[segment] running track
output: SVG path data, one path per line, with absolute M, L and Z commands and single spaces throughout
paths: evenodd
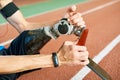
M 90 53 L 90 57 L 95 59 L 94 60 L 97 62 L 99 62 L 99 65 L 103 68 L 110 74 L 113 79 L 114 80 L 120 80 L 120 76 L 119 78 L 120 72 L 120 68 L 119 70 L 120 64 L 120 58 L 119 60 L 120 52 L 119 53 L 120 45 L 120 22 L 119 24 L 120 18 L 120 0 L 92 0 L 86 3 L 80 4 L 77 5 L 77 10 L 81 12 L 83 16 L 87 26 L 88 29 L 89 27 L 89 34 L 87 40 L 86 46 L 87 46 Z M 58 68 L 48 68 L 40 70 L 35 71 L 24 75 L 19 78 L 18 80 L 102 80 L 93 72 L 88 72 L 87 68 L 83 66 L 71 66 L 73 67 L 66 66 L 62 66 Z M 49 22 L 60 19 L 64 14 L 66 10 L 66 8 L 62 9 L 61 9 L 48 13 L 50 14 L 46 13 L 41 15 L 34 16 L 30 18 L 27 18 L 28 21 L 32 21 L 37 22 L 46 23 L 46 17 Z M 53 52 L 51 51 L 56 51 L 65 40 L 69 40 L 73 41 L 77 38 L 76 37 L 72 35 L 70 36 L 63 36 L 61 37 L 57 40 L 56 41 L 52 40 L 41 50 L 41 53 L 47 54 Z M 6 26 L 4 27 L 0 27 L 0 32 L 2 32 L 3 34 L 0 35 L 0 40 L 1 44 L 5 44 L 2 42 L 12 39 L 18 35 L 18 34 L 10 25 L 7 24 L 3 25 L 0 26 Z M 5 37 L 3 32 L 6 32 L 7 28 L 8 30 L 8 31 Z M 52 48 L 48 47 L 53 44 Z M 3 39 L 2 36 L 4 36 L 4 37 Z M 97 58 L 97 59 L 95 58 L 96 56 Z M 84 70 L 83 71 L 83 72 L 80 71 Z M 10 27 L 5 27 L 8 26 Z M 53 43 L 54 41 L 54 45 Z M 100 63 L 99 61 L 100 59 Z

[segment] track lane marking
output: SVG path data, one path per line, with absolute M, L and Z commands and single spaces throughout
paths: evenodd
M 115 0 L 110 2 L 109 2 L 105 4 L 99 6 L 88 10 L 83 12 L 84 13 L 80 13 L 83 15 L 87 15 L 88 14 L 99 10 L 112 5 L 120 1 L 120 0 Z
M 98 64 L 105 56 L 109 54 L 109 53 L 116 45 L 120 43 L 120 35 L 118 35 L 115 39 L 104 48 L 98 55 L 93 58 L 93 62 L 94 61 Z M 91 69 L 86 66 L 82 68 L 76 75 L 71 78 L 71 80 L 82 80 L 89 72 L 90 74 Z M 120 0 L 115 0 L 110 2 L 109 2 L 105 4 L 92 9 L 86 11 L 81 14 L 83 15 L 87 15 L 88 14 L 99 10 L 112 5 L 120 1 Z
M 104 57 L 108 55 L 111 50 L 112 52 L 112 49 L 116 46 L 118 46 L 116 45 L 120 43 L 120 35 L 118 35 L 115 39 L 108 44 L 100 53 L 99 51 L 99 54 L 93 58 L 93 62 L 94 61 L 98 64 Z M 71 78 L 71 80 L 82 80 L 89 72 L 90 74 L 91 69 L 86 66 L 82 68 L 76 75 Z

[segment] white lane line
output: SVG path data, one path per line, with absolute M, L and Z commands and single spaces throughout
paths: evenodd
M 80 14 L 85 15 L 91 13 L 104 8 L 114 4 L 120 1 L 120 0 L 114 0 L 112 1 L 107 3 L 100 6 L 94 8 L 86 11 Z
M 109 54 L 109 53 L 116 45 L 120 43 L 120 35 L 118 35 L 115 39 L 106 46 L 98 55 L 93 58 L 93 62 L 94 61 L 98 64 L 105 56 Z M 75 76 L 70 79 L 72 80 L 81 80 L 92 70 L 86 66 L 82 68 Z
M 102 9 L 106 7 L 116 3 L 120 1 L 120 0 L 116 0 L 112 1 L 103 5 L 99 6 L 95 8 L 93 8 L 82 13 L 80 14 L 84 15 L 94 12 L 100 9 Z M 0 44 L 0 45 L 4 46 L 10 43 L 11 43 L 12 40 L 8 40 L 8 41 L 1 43 Z
M 98 54 L 98 55 L 93 58 L 93 61 L 96 61 L 94 62 L 99 63 L 105 56 L 109 54 L 109 53 L 120 41 L 120 34 L 116 39 L 115 37 L 115 41 L 114 39 L 110 44 L 110 46 L 108 46 Z M 71 78 L 71 80 L 81 80 L 92 70 L 86 66 L 82 68 L 76 75 Z M 120 1 L 120 0 L 115 0 L 110 2 L 109 2 L 105 4 L 92 9 L 86 11 L 81 14 L 84 15 L 85 15 L 96 11 L 104 8 L 114 4 Z M 115 44 L 114 45 L 114 43 L 115 43 Z M 104 54 L 104 55 L 103 56 L 103 54 Z

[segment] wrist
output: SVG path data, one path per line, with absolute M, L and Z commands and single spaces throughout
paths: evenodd
M 60 50 L 57 55 L 58 57 L 59 62 L 59 66 L 64 65 L 66 61 L 66 58 L 65 60 L 64 56 Z

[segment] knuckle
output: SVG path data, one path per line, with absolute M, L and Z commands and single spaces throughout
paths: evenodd
M 87 50 L 85 53 L 88 57 L 89 53 Z
M 81 13 L 77 12 L 77 13 L 81 18 L 82 14 Z
M 90 63 L 88 59 L 86 62 L 86 64 L 89 64 Z
M 65 40 L 64 45 L 72 45 L 74 43 L 70 41 L 66 41 Z
M 81 50 L 86 51 L 87 50 L 86 46 L 81 46 Z
M 83 61 L 83 65 L 85 65 L 89 64 L 89 61 L 87 59 L 84 63 Z

